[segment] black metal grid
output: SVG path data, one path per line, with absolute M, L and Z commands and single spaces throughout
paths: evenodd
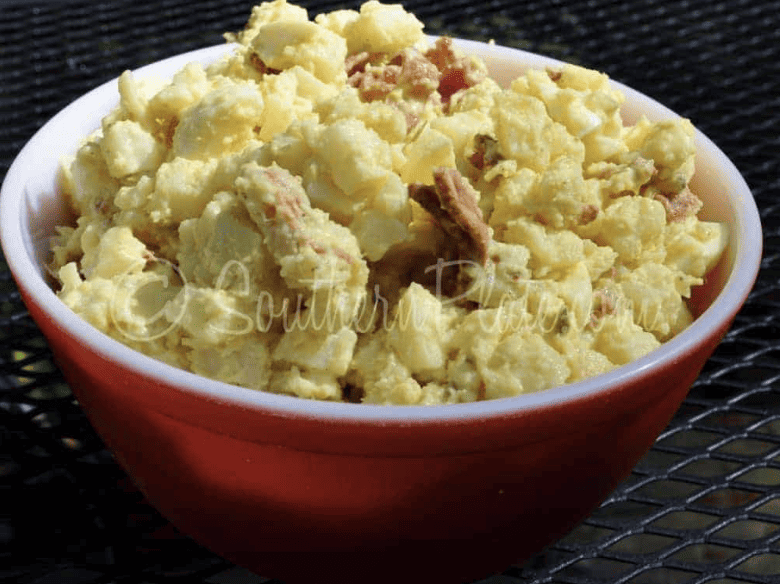
M 626 481 L 578 528 L 530 561 L 485 580 L 484 584 L 550 583 L 715 584 L 780 582 L 780 257 L 778 152 L 780 145 L 780 1 L 744 0 L 689 0 L 650 2 L 637 0 L 411 1 L 405 4 L 427 24 L 427 31 L 481 39 L 535 51 L 600 69 L 690 118 L 732 158 L 753 190 L 763 219 L 765 253 L 757 285 L 728 335 L 709 362 L 673 421 Z M 0 580 L 25 584 L 252 584 L 270 581 L 230 565 L 178 533 L 145 502 L 94 434 L 53 363 L 44 341 L 22 306 L 4 262 L 0 266 Z M 222 32 L 241 28 L 253 3 L 222 0 L 18 2 L 0 2 L 0 178 L 23 144 L 43 122 L 77 96 L 121 72 L 179 52 L 221 42 Z M 301 1 L 313 14 L 355 4 Z

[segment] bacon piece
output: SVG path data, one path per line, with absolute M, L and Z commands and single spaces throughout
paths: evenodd
M 402 69 L 400 65 L 389 64 L 381 68 L 373 68 L 366 70 L 356 72 L 347 79 L 350 84 L 358 89 L 362 100 L 368 102 L 385 98 L 397 86 Z
M 376 65 L 385 55 L 381 53 L 374 53 L 362 52 L 349 57 L 345 62 L 345 66 L 348 76 L 348 82 L 359 90 L 364 101 L 372 101 L 384 98 L 398 86 L 403 86 L 410 96 L 424 98 L 431 94 L 438 86 L 441 74 L 435 65 L 417 51 L 413 49 L 408 49 L 396 55 L 384 66 Z
M 477 398 L 476 396 L 477 401 L 482 401 L 486 399 L 486 384 L 484 380 L 481 380 L 478 387 L 477 394 Z
M 438 68 L 429 60 L 423 55 L 417 51 L 412 49 L 408 49 L 401 53 L 396 59 L 400 61 L 401 71 L 399 79 L 399 85 L 407 86 L 409 95 L 416 97 L 426 97 L 436 90 L 439 85 L 441 74 Z
M 268 74 L 273 75 L 281 73 L 281 70 L 268 67 L 260 58 L 255 52 L 251 52 L 249 56 L 249 61 L 253 68 L 258 71 L 262 75 Z
M 425 57 L 434 64 L 441 73 L 438 90 L 444 103 L 448 103 L 452 95 L 458 91 L 475 85 L 485 79 L 487 73 L 471 59 L 465 56 L 457 54 L 452 46 L 453 40 L 449 37 L 440 37 L 431 49 L 425 53 Z
M 162 135 L 163 141 L 165 145 L 169 150 L 172 148 L 174 135 L 179 122 L 178 117 L 171 117 L 165 121 L 162 130 Z
M 638 156 L 628 165 L 638 173 L 646 175 L 652 178 L 656 174 L 657 170 L 653 159 L 648 159 Z
M 486 71 L 471 59 L 456 52 L 449 37 L 440 37 L 432 48 L 422 54 L 413 49 L 407 49 L 393 57 L 383 66 L 378 65 L 386 55 L 382 53 L 361 52 L 349 56 L 345 61 L 345 67 L 350 85 L 358 88 L 364 101 L 371 101 L 384 98 L 399 85 L 406 87 L 410 96 L 426 97 L 437 90 L 445 104 L 455 92 L 475 85 L 486 77 Z
M 459 258 L 478 261 L 482 265 L 486 264 L 488 257 L 488 246 L 491 239 L 490 232 L 479 207 L 477 193 L 465 178 L 455 169 L 440 167 L 433 170 L 435 186 L 416 183 L 409 185 L 409 196 L 418 203 L 435 218 L 442 229 L 455 240 Z
M 309 247 L 320 256 L 332 255 L 347 264 L 354 264 L 358 261 L 357 257 L 333 243 L 332 229 L 335 225 L 326 215 L 312 208 L 309 200 L 299 178 L 279 166 L 261 167 L 254 162 L 245 167 L 243 174 L 237 181 L 250 215 L 266 237 L 266 244 L 271 252 L 278 257 L 294 255 L 301 246 Z M 336 229 L 345 229 L 339 225 Z
M 402 102 L 391 102 L 392 106 L 397 108 L 403 114 L 406 123 L 407 133 L 417 126 L 420 121 L 419 115 L 405 102 L 401 101 Z
M 270 167 L 262 170 L 266 177 L 275 188 L 274 193 L 274 204 L 264 204 L 263 209 L 269 219 L 279 219 L 289 226 L 291 230 L 296 231 L 301 229 L 300 220 L 305 214 L 306 202 L 306 195 L 299 181 L 283 169 L 276 167 Z
M 593 291 L 592 297 L 592 301 L 590 318 L 588 323 L 591 328 L 597 328 L 603 318 L 609 315 L 614 314 L 617 308 L 617 301 L 614 292 L 604 288 Z
M 654 199 L 660 201 L 665 207 L 667 218 L 667 222 L 680 222 L 684 220 L 688 217 L 696 214 L 702 206 L 702 201 L 687 187 L 679 192 L 670 194 L 665 193 L 655 194 Z
M 367 65 L 376 59 L 376 55 L 381 55 L 378 53 L 370 53 L 366 51 L 347 56 L 345 60 L 345 70 L 349 78 L 350 77 L 358 73 L 364 72 Z
M 547 68 L 546 71 L 550 80 L 557 83 L 561 78 L 562 76 L 562 72 L 560 69 L 556 70 L 551 68 Z
M 599 209 L 597 206 L 590 204 L 584 204 L 578 218 L 578 225 L 585 225 L 590 223 L 595 220 L 599 213 Z
M 474 138 L 475 151 L 469 159 L 472 165 L 481 170 L 494 166 L 498 162 L 504 158 L 498 151 L 498 141 L 493 137 L 483 134 L 477 134 Z

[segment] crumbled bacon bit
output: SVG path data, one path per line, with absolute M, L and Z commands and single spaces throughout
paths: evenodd
M 637 156 L 630 165 L 633 169 L 644 171 L 652 176 L 657 172 L 655 165 L 654 159 L 647 159 L 641 156 Z
M 374 68 L 367 70 L 357 72 L 348 78 L 348 82 L 359 90 L 361 99 L 368 102 L 384 98 L 397 86 L 402 69 L 400 65 L 389 64 L 381 68 Z
M 450 67 L 456 60 L 456 56 L 452 47 L 452 39 L 448 37 L 440 37 L 435 43 L 434 47 L 428 50 L 424 55 L 441 71 L 443 71 Z
M 434 170 L 434 187 L 417 183 L 409 185 L 409 196 L 418 203 L 435 218 L 442 229 L 455 240 L 459 258 L 478 261 L 481 265 L 485 265 L 488 258 L 488 246 L 491 239 L 490 232 L 479 207 L 477 193 L 464 177 L 455 169 L 440 167 Z
M 448 37 L 440 37 L 431 49 L 425 53 L 425 57 L 433 63 L 441 73 L 441 77 L 438 89 L 444 103 L 448 103 L 453 94 L 462 89 L 471 87 L 484 80 L 486 76 L 485 71 L 478 67 L 470 58 L 457 54 L 452 46 L 453 40 Z
M 420 121 L 420 117 L 414 112 L 409 108 L 400 108 L 404 116 L 406 124 L 407 129 L 407 133 L 415 127 Z M 403 101 L 398 103 L 404 103 Z
M 686 187 L 681 192 L 670 194 L 665 193 L 655 194 L 654 199 L 659 201 L 663 204 L 666 211 L 667 218 L 667 222 L 680 222 L 691 216 L 695 215 L 702 206 L 702 202 L 690 189 Z
M 321 243 L 314 240 L 309 237 L 304 236 L 302 239 L 303 244 L 310 247 L 313 251 L 319 255 L 325 255 L 330 251 L 337 257 L 346 263 L 353 264 L 355 259 L 345 251 L 338 247 L 334 247 L 328 248 Z
M 602 169 L 599 173 L 595 175 L 595 178 L 602 180 L 610 179 L 617 171 L 617 167 L 609 167 Z
M 459 91 L 467 88 L 471 86 L 467 80 L 466 77 L 465 71 L 461 69 L 452 69 L 443 74 L 438 89 L 444 103 L 448 103 L 452 96 Z
M 595 220 L 599 212 L 599 208 L 596 206 L 591 204 L 587 204 L 582 206 L 583 207 L 578 218 L 578 223 L 581 225 L 586 225 L 590 223 Z
M 305 244 L 312 248 L 314 252 L 320 255 L 324 255 L 327 251 L 325 247 L 321 244 L 307 237 L 306 236 L 303 240 Z
M 382 53 L 370 53 L 366 51 L 347 56 L 345 60 L 345 70 L 349 78 L 350 76 L 364 72 L 366 67 L 369 63 L 376 62 L 381 57 Z
M 381 62 L 388 56 L 383 53 L 373 53 L 363 52 L 350 55 L 345 61 L 345 67 L 348 77 L 348 83 L 359 90 L 361 99 L 368 102 L 384 98 L 400 85 L 413 97 L 424 98 L 435 95 L 437 89 L 442 102 L 447 105 L 452 95 L 458 91 L 475 85 L 485 78 L 486 72 L 474 61 L 455 52 L 452 46 L 452 38 L 440 37 L 434 46 L 423 54 L 414 49 L 407 49 L 393 56 L 382 66 Z
M 486 384 L 484 380 L 481 380 L 478 387 L 477 394 L 477 398 L 476 396 L 477 401 L 482 401 L 486 399 Z
M 614 293 L 606 289 L 598 289 L 593 292 L 592 297 L 595 304 L 592 309 L 589 321 L 589 325 L 594 328 L 597 326 L 604 317 L 615 313 L 617 306 Z
M 252 67 L 256 70 L 262 75 L 270 74 L 272 75 L 281 73 L 281 70 L 268 67 L 260 58 L 255 52 L 251 52 L 249 56 L 249 61 Z
M 417 51 L 412 49 L 407 49 L 391 58 L 387 64 L 380 66 L 368 67 L 379 62 L 384 55 L 380 53 L 359 53 L 348 58 L 345 64 L 348 76 L 348 82 L 359 90 L 364 101 L 372 101 L 384 98 L 398 86 L 405 86 L 410 96 L 421 97 L 426 97 L 436 90 L 441 75 L 438 69 L 430 61 Z
M 349 264 L 353 264 L 355 262 L 355 258 L 345 251 L 338 247 L 332 247 L 331 250 L 338 258 L 345 262 Z
M 295 236 L 300 244 L 310 247 L 317 254 L 324 255 L 330 252 L 343 261 L 350 264 L 355 263 L 355 258 L 339 247 L 325 245 L 306 234 L 303 219 L 306 214 L 306 195 L 298 178 L 281 168 L 277 167 L 269 167 L 262 170 L 265 176 L 274 187 L 273 192 L 274 203 L 264 204 L 263 211 L 267 219 L 274 221 L 280 221 L 287 225 L 291 231 L 295 232 Z
M 162 138 L 166 148 L 171 149 L 173 144 L 173 140 L 177 126 L 178 126 L 179 120 L 177 117 L 172 117 L 165 121 L 162 130 Z
M 475 151 L 469 159 L 472 165 L 481 170 L 491 167 L 504 158 L 498 151 L 498 141 L 493 137 L 483 134 L 477 134 L 474 138 Z
M 561 78 L 562 76 L 562 71 L 549 68 L 547 68 L 546 71 L 548 75 L 548 76 L 552 81 L 557 83 Z
M 298 181 L 290 174 L 280 169 L 268 168 L 263 170 L 269 180 L 276 188 L 274 192 L 275 198 L 275 205 L 267 205 L 264 210 L 267 217 L 274 219 L 278 217 L 294 230 L 300 229 L 299 219 L 304 216 L 303 199 L 306 195 Z
M 538 213 L 533 216 L 534 217 L 534 221 L 544 226 L 548 226 L 549 224 L 547 217 L 540 213 Z
M 602 169 L 599 173 L 595 175 L 595 178 L 602 180 L 608 179 L 616 173 L 618 170 L 614 167 L 609 167 Z
M 415 50 L 405 50 L 401 55 L 401 72 L 399 78 L 399 84 L 408 86 L 410 95 L 420 97 L 425 97 L 432 93 L 439 85 L 441 74 L 435 65 L 424 56 Z

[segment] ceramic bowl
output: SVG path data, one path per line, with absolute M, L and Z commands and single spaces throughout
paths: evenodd
M 698 159 L 693 189 L 704 201 L 703 218 L 728 223 L 731 241 L 720 263 L 694 297 L 698 319 L 678 337 L 633 363 L 585 381 L 529 395 L 472 404 L 429 407 L 398 407 L 316 402 L 257 392 L 209 380 L 146 357 L 97 331 L 59 302 L 44 276 L 50 235 L 67 214 L 57 183 L 59 157 L 72 152 L 118 101 L 116 80 L 81 97 L 46 124 L 23 149 L 6 176 L 0 202 L 3 250 L 26 306 L 48 340 L 58 363 L 95 429 L 151 503 L 178 528 L 212 550 L 263 575 L 288 581 L 464 582 L 491 574 L 527 557 L 566 533 L 600 503 L 628 473 L 671 419 L 704 364 L 729 327 L 755 281 L 761 253 L 761 227 L 755 203 L 739 171 L 707 137 L 697 131 Z M 505 83 L 529 67 L 559 66 L 560 62 L 521 51 L 473 42 L 459 42 L 462 48 L 485 59 L 495 78 Z M 210 62 L 230 49 L 222 45 L 182 55 L 143 68 L 135 74 L 169 76 L 189 61 Z M 629 123 L 642 113 L 655 120 L 676 114 L 641 94 L 617 83 L 628 98 L 622 112 Z

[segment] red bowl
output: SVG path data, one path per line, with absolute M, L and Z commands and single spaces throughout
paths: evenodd
M 134 351 L 94 329 L 68 309 L 56 296 L 44 278 L 50 235 L 67 213 L 58 189 L 58 163 L 117 103 L 116 80 L 80 98 L 47 123 L 22 150 L 3 183 L 0 205 L 3 250 L 29 312 L 43 331 L 67 380 L 94 427 L 145 495 L 174 525 L 214 551 L 261 574 L 289 581 L 469 581 L 498 571 L 533 554 L 577 524 L 624 478 L 668 423 L 749 293 L 757 273 L 761 252 L 761 226 L 755 203 L 739 171 L 709 139 L 697 131 L 697 170 L 692 187 L 705 203 L 701 218 L 726 222 L 731 239 L 723 258 L 692 299 L 698 319 L 680 335 L 639 360 L 596 378 L 537 393 L 479 403 L 428 407 L 314 402 L 230 386 L 179 370 Z M 516 50 L 461 40 L 461 47 L 484 58 L 498 82 L 507 82 L 528 67 L 560 66 L 557 61 Z M 622 112 L 629 123 L 641 113 L 652 119 L 675 117 L 673 111 L 616 82 L 628 98 Z M 177 56 L 137 71 L 136 75 L 170 75 L 188 61 L 210 62 L 229 49 L 221 46 Z

